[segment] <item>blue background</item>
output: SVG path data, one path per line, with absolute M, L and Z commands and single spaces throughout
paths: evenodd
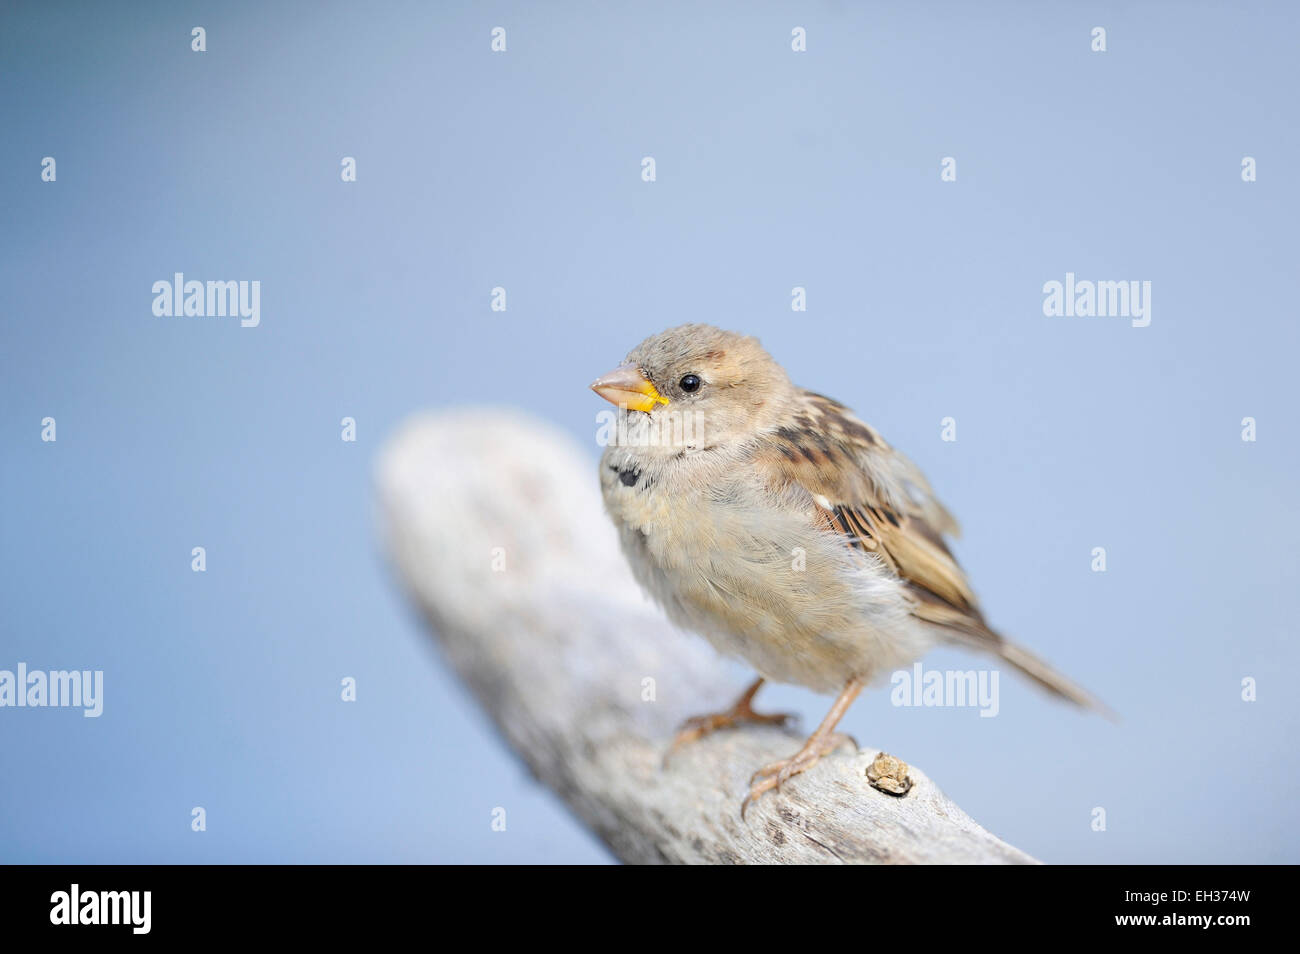
M 0 395 L 0 667 L 105 669 L 105 714 L 95 721 L 74 710 L 0 709 L 0 860 L 28 862 L 397 861 L 602 861 L 610 857 L 500 744 L 393 584 L 375 542 L 370 468 L 382 439 L 415 409 L 513 399 L 594 445 L 598 400 L 585 386 L 647 334 L 689 319 L 757 333 L 798 382 L 848 402 L 925 469 L 967 531 L 957 549 L 994 623 L 1097 692 L 1124 716 L 1118 727 L 1059 705 L 1006 674 L 997 719 L 966 709 L 893 709 L 885 691 L 862 698 L 844 728 L 919 765 L 984 826 L 1045 861 L 1298 861 L 1296 414 L 1297 15 L 1293 4 L 665 4 L 556 4 L 5 4 L 0 13 L 0 274 L 4 287 Z M 152 283 L 178 270 L 192 278 L 261 280 L 262 323 L 152 317 Z M 1152 324 L 1043 317 L 1042 284 L 1065 276 L 1152 281 Z M 780 686 L 762 700 L 818 721 L 830 700 Z M 980 666 L 972 657 L 943 651 L 926 666 Z M 339 702 L 340 678 L 358 679 L 358 702 Z M 341 157 L 357 157 L 358 182 L 340 182 Z M 790 312 L 793 286 L 808 288 L 808 313 Z M 190 572 L 190 549 L 207 547 L 208 572 Z M 491 53 L 489 32 L 506 26 L 509 52 Z M 1092 27 L 1108 29 L 1108 53 L 1090 52 Z M 508 312 L 489 310 L 494 285 L 508 288 Z M 358 442 L 340 441 L 341 417 L 357 418 Z M 1108 572 L 1090 572 L 1092 547 L 1107 548 Z M 1244 676 L 1259 679 L 1258 702 L 1240 701 Z M 807 28 L 808 52 L 790 51 L 792 27 Z M 57 182 L 40 181 L 41 157 L 57 158 Z M 940 182 L 942 157 L 957 158 L 958 181 Z M 1242 417 L 1258 419 L 1258 442 L 1240 440 Z M 194 25 L 207 28 L 207 53 L 189 49 Z M 57 418 L 57 443 L 39 440 L 44 416 Z M 1245 155 L 1258 159 L 1259 181 L 1240 180 Z M 207 809 L 208 831 L 189 830 L 194 805 Z M 490 830 L 493 807 L 508 808 L 508 831 Z M 958 441 L 940 441 L 943 417 L 957 419 Z M 656 157 L 658 181 L 640 179 L 644 155 Z M 1107 809 L 1107 831 L 1090 830 L 1093 807 Z

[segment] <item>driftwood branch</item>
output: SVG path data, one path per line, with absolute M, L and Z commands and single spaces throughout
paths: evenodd
M 623 861 L 641 863 L 1026 863 L 1034 860 L 983 830 L 913 767 L 911 790 L 900 799 L 871 787 L 864 773 L 880 750 L 843 748 L 739 815 L 750 775 L 758 766 L 792 754 L 804 740 L 798 733 L 772 726 L 721 731 L 681 750 L 665 767 L 662 759 L 676 726 L 688 715 L 724 708 L 744 685 L 701 638 L 674 630 L 632 580 L 599 499 L 595 459 L 546 423 L 504 411 L 462 411 L 421 416 L 408 422 L 382 449 L 376 475 L 385 550 L 436 635 L 451 663 L 472 689 L 515 751 Z

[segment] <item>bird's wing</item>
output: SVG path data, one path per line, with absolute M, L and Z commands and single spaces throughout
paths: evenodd
M 971 587 L 944 540 L 944 533 L 956 537 L 960 531 L 955 520 L 937 499 L 921 471 L 844 406 L 822 395 L 803 391 L 798 411 L 789 425 L 766 436 L 757 453 L 766 472 L 775 476 L 777 484 L 796 484 L 812 495 L 821 525 L 844 535 L 847 544 L 875 554 L 905 582 L 915 605 L 914 615 L 976 641 L 1000 643 L 1002 638 L 985 624 Z
M 1030 652 L 1009 641 L 986 624 L 964 574 L 945 543 L 944 534 L 957 536 L 957 523 L 937 499 L 920 471 L 842 404 L 805 390 L 791 425 L 764 436 L 755 452 L 755 461 L 770 477 L 774 491 L 782 493 L 795 486 L 812 498 L 820 527 L 841 534 L 848 545 L 875 554 L 898 574 L 911 598 L 913 617 L 942 628 L 954 640 L 995 653 L 1049 690 L 1085 707 L 1114 715 L 1097 699 Z
M 1050 691 L 1079 704 L 1115 717 L 1105 705 L 1032 653 L 1006 639 L 986 624 L 967 580 L 944 541 L 944 534 L 958 535 L 957 523 L 936 498 L 920 470 L 841 404 L 823 396 L 802 391 L 800 408 L 791 425 L 766 436 L 757 451 L 757 460 L 772 477 L 778 491 L 797 485 L 812 497 L 821 527 L 842 534 L 847 544 L 875 554 L 898 574 L 912 599 L 912 616 L 944 629 L 954 640 L 997 654 Z

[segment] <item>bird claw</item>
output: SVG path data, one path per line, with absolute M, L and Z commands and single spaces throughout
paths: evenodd
M 779 792 L 782 786 L 796 775 L 805 771 L 840 745 L 847 742 L 857 748 L 856 742 L 852 737 L 842 733 L 831 733 L 820 739 L 811 738 L 800 751 L 790 758 L 771 763 L 757 770 L 750 778 L 750 790 L 741 806 L 741 819 L 745 819 L 747 808 L 766 792 L 775 789 Z
M 758 713 L 746 705 L 735 707 L 724 712 L 695 716 L 688 719 L 681 726 L 664 757 L 663 762 L 666 767 L 670 758 L 682 747 L 717 731 L 734 727 L 748 723 L 771 725 L 782 727 L 788 726 L 798 718 L 794 713 Z

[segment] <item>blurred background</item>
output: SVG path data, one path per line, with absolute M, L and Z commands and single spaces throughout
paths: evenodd
M 586 386 L 650 332 L 693 319 L 758 334 L 796 381 L 847 402 L 922 466 L 966 530 L 956 549 L 993 621 L 1119 709 L 1119 726 L 1072 711 L 1004 672 L 998 718 L 969 709 L 894 709 L 885 690 L 862 697 L 843 728 L 920 766 L 990 831 L 1048 862 L 1300 862 L 1297 672 L 1296 176 L 1297 10 L 1290 4 L 690 4 L 169 4 L 7 3 L 0 7 L 0 411 L 0 669 L 103 669 L 105 712 L 0 708 L 0 860 L 8 862 L 605 862 L 612 858 L 504 748 L 404 601 L 375 542 L 371 466 L 384 437 L 416 409 L 486 402 L 524 405 L 586 442 L 595 465 L 598 399 Z M 1151 322 L 1044 318 L 1042 285 L 1070 271 L 1082 279 L 1151 281 Z M 260 280 L 262 321 L 153 317 L 151 285 L 180 271 L 197 280 Z M 817 723 L 831 700 L 796 688 L 770 687 L 761 702 Z M 927 667 L 977 668 L 981 660 L 943 651 Z M 1257 158 L 1258 182 L 1241 181 L 1242 157 Z M 793 287 L 807 288 L 807 313 L 791 312 Z M 194 546 L 207 548 L 207 572 L 190 571 Z M 940 181 L 942 158 L 956 158 L 957 182 Z M 495 806 L 509 809 L 508 831 L 491 830 Z M 342 158 L 355 157 L 357 182 L 340 181 Z M 351 676 L 358 701 L 340 702 L 340 679 Z M 192 807 L 206 809 L 207 831 L 191 832 Z M 57 419 L 57 442 L 40 440 L 44 417 Z M 1106 548 L 1107 572 L 1091 571 L 1093 547 Z M 342 417 L 356 419 L 356 442 L 340 440 Z M 44 156 L 57 159 L 57 181 L 41 181 Z M 1241 701 L 1245 677 L 1258 680 L 1258 701 Z M 1095 26 L 1107 29 L 1107 52 L 1091 51 Z M 1258 441 L 1240 439 L 1246 416 L 1258 420 Z M 791 51 L 793 28 L 806 29 L 807 52 Z M 490 309 L 495 286 L 507 289 L 507 311 Z M 506 52 L 490 50 L 495 26 L 506 28 Z M 206 52 L 191 51 L 193 27 L 206 30 Z M 940 439 L 943 418 L 956 419 L 957 441 Z

